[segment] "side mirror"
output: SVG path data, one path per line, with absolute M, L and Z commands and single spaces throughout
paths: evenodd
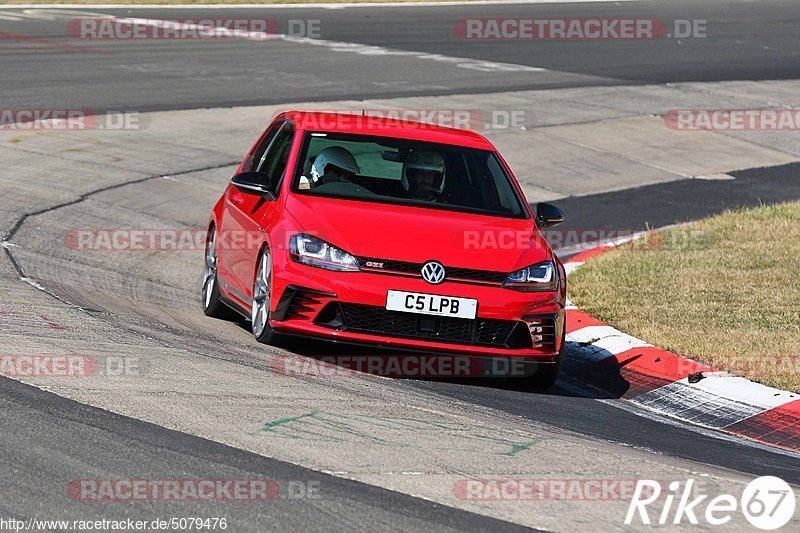
M 260 172 L 244 172 L 234 176 L 231 180 L 232 185 L 238 190 L 244 193 L 268 196 L 272 200 L 276 199 L 275 194 L 267 184 L 270 178 L 267 174 Z
M 536 222 L 539 227 L 550 227 L 555 226 L 561 223 L 565 220 L 565 214 L 559 208 L 554 205 L 546 203 L 539 203 L 536 207 Z

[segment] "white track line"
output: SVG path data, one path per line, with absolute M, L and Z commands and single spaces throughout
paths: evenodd
M 568 340 L 579 343 L 586 343 L 606 351 L 608 356 L 616 355 L 632 349 L 646 347 L 652 347 L 652 345 L 609 326 L 588 326 L 567 334 Z
M 574 271 L 582 265 L 585 264 L 582 262 L 568 262 L 564 264 L 565 271 L 567 276 L 568 276 Z
M 344 42 L 330 41 L 319 39 L 296 37 L 281 35 L 281 39 L 287 42 L 325 47 L 338 52 L 347 52 L 370 56 L 405 56 L 451 64 L 460 68 L 488 72 L 542 72 L 547 69 L 539 67 L 533 67 L 525 65 L 489 61 L 467 58 L 387 48 L 378 46 Z
M 336 52 L 352 53 L 369 56 L 395 56 L 408 57 L 450 64 L 460 68 L 485 72 L 542 72 L 546 69 L 524 65 L 480 60 L 475 59 L 387 48 L 379 46 L 361 44 L 291 36 L 283 34 L 278 35 L 261 32 L 234 30 L 220 27 L 212 28 L 221 35 L 231 35 L 237 39 L 265 42 L 276 39 L 291 43 L 324 47 Z M 167 20 L 129 17 L 130 18 L 116 18 L 110 19 L 118 23 L 128 23 L 132 25 L 144 25 L 156 27 L 164 27 L 170 25 L 171 21 Z M 199 25 L 182 21 L 181 26 L 188 29 L 208 31 L 209 26 Z
M 566 340 L 574 344 L 570 348 L 570 366 L 581 367 L 603 361 L 611 357 L 632 349 L 653 346 L 636 338 L 621 332 L 609 326 L 588 326 L 566 334 Z

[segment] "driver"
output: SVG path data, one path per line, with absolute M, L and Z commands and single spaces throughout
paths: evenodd
M 353 155 L 345 148 L 338 146 L 331 146 L 320 151 L 314 159 L 310 172 L 312 182 L 311 187 L 333 182 L 352 181 L 360 171 L 357 163 Z
M 423 149 L 411 151 L 403 165 L 401 182 L 404 189 L 408 192 L 410 197 L 414 199 L 437 202 L 444 189 L 445 179 L 445 165 L 444 160 L 440 153 L 436 151 Z

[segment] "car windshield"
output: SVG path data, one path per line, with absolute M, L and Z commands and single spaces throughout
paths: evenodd
M 496 155 L 491 151 L 392 138 L 333 133 L 306 133 L 292 189 L 295 193 L 319 196 L 444 209 L 515 218 L 525 218 L 526 214 L 520 197 Z

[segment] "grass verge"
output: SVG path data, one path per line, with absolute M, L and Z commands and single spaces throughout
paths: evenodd
M 710 218 L 664 231 L 639 242 L 631 243 L 592 259 L 570 276 L 569 297 L 578 307 L 622 331 L 667 350 L 773 387 L 800 392 L 800 202 L 788 203 L 726 212 Z

